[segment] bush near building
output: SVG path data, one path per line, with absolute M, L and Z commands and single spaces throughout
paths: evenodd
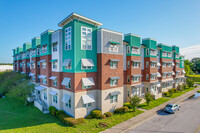
M 96 119 L 100 118 L 101 114 L 102 116 L 102 112 L 99 110 L 93 110 L 94 111 L 91 111 L 90 115 L 94 118 L 98 118 Z

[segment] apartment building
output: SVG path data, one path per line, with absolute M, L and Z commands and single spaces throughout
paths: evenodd
M 55 31 L 51 30 L 47 30 L 40 34 L 40 37 L 36 37 L 32 39 L 31 43 L 24 43 L 23 48 L 19 47 L 13 50 L 13 57 L 14 71 L 26 73 L 30 76 L 32 81 L 35 85 L 35 98 L 34 105 L 42 111 L 45 112 L 49 106 L 53 106 L 60 110 L 64 110 L 68 114 L 76 118 L 87 116 L 93 109 L 100 109 L 103 113 L 108 112 L 112 112 L 117 108 L 122 107 L 124 102 L 127 102 L 131 96 L 137 95 L 143 99 L 145 92 L 150 92 L 154 97 L 156 99 L 162 96 L 162 92 L 185 82 L 184 73 L 184 57 L 179 55 L 179 47 L 175 46 L 170 46 L 162 43 L 158 44 L 156 40 L 151 38 L 141 39 L 141 36 L 129 33 L 124 35 L 122 33 L 102 28 L 98 28 L 103 25 L 101 23 L 75 13 L 72 13 L 58 24 L 61 28 Z

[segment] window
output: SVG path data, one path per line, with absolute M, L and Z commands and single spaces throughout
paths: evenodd
M 40 55 L 40 48 L 37 48 L 37 55 Z
M 27 63 L 27 68 L 31 67 L 30 66 L 30 63 L 28 61 Z
M 151 80 L 156 80 L 156 75 L 151 75 Z
M 37 68 L 40 68 L 40 63 L 38 61 L 37 66 Z
M 130 68 L 130 61 L 128 61 L 127 64 L 127 68 Z
M 57 95 L 54 95 L 53 98 L 53 102 L 56 103 L 57 103 Z
M 181 62 L 182 66 L 183 68 L 184 66 L 184 61 Z
M 35 76 L 32 76 L 32 80 L 35 81 Z
M 146 68 L 149 68 L 149 63 L 150 62 L 146 61 Z
M 47 51 L 47 45 L 43 46 L 42 47 L 42 53 L 46 53 Z
M 179 58 L 179 54 L 176 54 L 176 58 Z
M 25 62 L 24 64 L 23 62 L 23 68 L 27 67 L 26 66 Z
M 52 62 L 53 64 L 53 69 L 57 69 L 57 61 Z
M 43 84 L 47 84 L 47 78 L 43 78 L 42 81 Z
M 65 50 L 71 50 L 71 27 L 69 27 L 65 29 Z
M 130 76 L 128 74 L 127 79 L 128 84 L 130 81 Z
M 66 107 L 71 108 L 71 97 L 68 102 L 67 104 L 66 102 Z
M 31 66 L 31 68 L 35 68 L 35 63 L 32 63 Z
M 53 52 L 56 52 L 57 50 L 57 43 L 53 43 L 52 48 L 53 46 Z
M 179 63 L 177 61 L 176 63 L 176 67 L 179 67 Z
M 163 65 L 163 67 L 167 67 L 167 63 L 163 63 L 162 67 Z
M 130 46 L 127 46 L 127 54 L 130 54 Z
M 167 52 L 163 51 L 162 54 L 163 57 L 167 57 Z
M 136 47 L 132 47 L 132 54 L 140 54 L 140 48 Z
M 149 55 L 149 49 L 146 49 L 146 55 Z
M 110 82 L 110 86 L 117 86 L 118 84 L 118 79 L 111 79 Z
M 53 86 L 57 86 L 57 78 L 53 80 Z
M 173 75 L 170 73 L 168 73 L 168 77 L 171 77 Z
M 172 67 L 172 63 L 168 63 L 168 67 Z
M 118 62 L 114 61 L 110 61 L 110 69 L 117 69 L 118 66 Z
M 156 63 L 154 62 L 152 62 L 150 63 L 152 68 L 155 68 L 156 67 Z
M 66 88 L 71 89 L 71 79 L 66 87 L 65 85 Z
M 45 91 L 43 94 L 45 100 L 47 100 L 47 93 Z
M 40 82 L 40 78 L 38 76 L 37 80 L 39 84 Z
M 110 103 L 113 103 L 118 101 L 118 95 L 113 95 L 115 96 L 110 96 Z
M 81 69 L 92 69 L 92 66 L 83 66 L 83 63 L 81 66 Z
M 150 75 L 146 74 L 146 80 L 149 80 L 149 76 Z
M 92 106 L 92 103 L 87 103 L 89 104 L 83 104 L 84 109 L 85 108 L 88 108 Z
M 81 27 L 81 49 L 84 50 L 92 50 L 92 29 L 90 28 L 85 27 Z
M 170 52 L 168 52 L 168 57 L 172 57 L 172 53 Z
M 111 44 L 109 48 L 109 51 L 112 52 L 118 52 L 118 45 L 113 45 Z
M 166 78 L 167 76 L 167 74 L 165 73 L 163 73 L 163 78 Z
M 133 82 L 140 82 L 140 77 L 135 77 L 133 76 L 132 78 Z
M 46 61 L 44 62 L 42 62 L 42 69 L 46 69 Z
M 180 75 L 179 74 L 179 72 L 176 72 L 176 76 Z
M 69 66 L 65 66 L 65 69 L 71 69 L 71 60 L 68 65 Z
M 32 51 L 32 56 L 36 54 L 36 50 L 34 48 Z
M 84 86 L 83 82 L 82 85 L 82 89 L 88 89 L 93 87 L 91 86 Z
M 153 49 L 150 49 L 150 54 L 156 56 L 157 56 L 157 51 Z
M 140 62 L 132 62 L 133 69 L 134 68 L 139 68 L 140 66 Z

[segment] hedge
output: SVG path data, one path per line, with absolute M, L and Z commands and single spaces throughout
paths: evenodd
M 112 117 L 114 115 L 110 112 L 107 112 L 103 114 L 107 116 L 105 117 Z
M 55 107 L 51 106 L 50 105 L 49 110 L 51 114 L 51 115 L 56 116 L 56 112 L 58 111 Z
M 129 109 L 129 108 L 125 106 L 120 108 L 115 109 L 114 113 L 124 113 L 130 110 Z
M 131 108 L 131 104 L 129 103 L 124 103 L 123 106 L 125 106 L 129 108 L 130 110 Z
M 187 75 L 188 79 L 191 79 L 195 82 L 200 82 L 200 75 Z
M 91 111 L 90 115 L 94 118 L 98 118 L 96 119 L 100 118 L 101 114 L 102 116 L 102 112 L 99 110 L 93 110 L 94 111 Z

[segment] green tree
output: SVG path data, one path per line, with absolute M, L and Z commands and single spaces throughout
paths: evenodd
M 200 58 L 193 58 L 191 61 L 192 64 L 194 64 L 190 66 L 192 70 L 196 73 L 200 73 Z
M 192 69 L 194 64 L 189 61 L 190 60 L 185 60 L 184 62 L 184 66 L 186 74 L 187 75 L 193 75 L 194 73 L 191 69 L 191 67 Z
M 146 93 L 145 94 L 145 98 L 147 105 L 148 107 L 150 103 L 153 99 L 153 96 L 148 92 Z
M 137 107 L 138 107 L 140 102 L 141 102 L 142 99 L 140 98 L 136 95 L 134 95 L 134 96 L 129 98 L 130 102 L 130 105 L 133 110 L 133 112 L 135 112 Z
M 194 86 L 194 81 L 192 79 L 188 79 L 187 77 L 186 82 L 189 88 Z
M 32 93 L 34 89 L 34 85 L 29 83 L 31 82 L 29 80 L 25 80 L 19 83 L 18 84 L 17 86 L 13 86 L 9 91 L 7 95 L 12 98 L 14 98 L 25 103 L 26 106 L 27 104 L 27 99 Z

